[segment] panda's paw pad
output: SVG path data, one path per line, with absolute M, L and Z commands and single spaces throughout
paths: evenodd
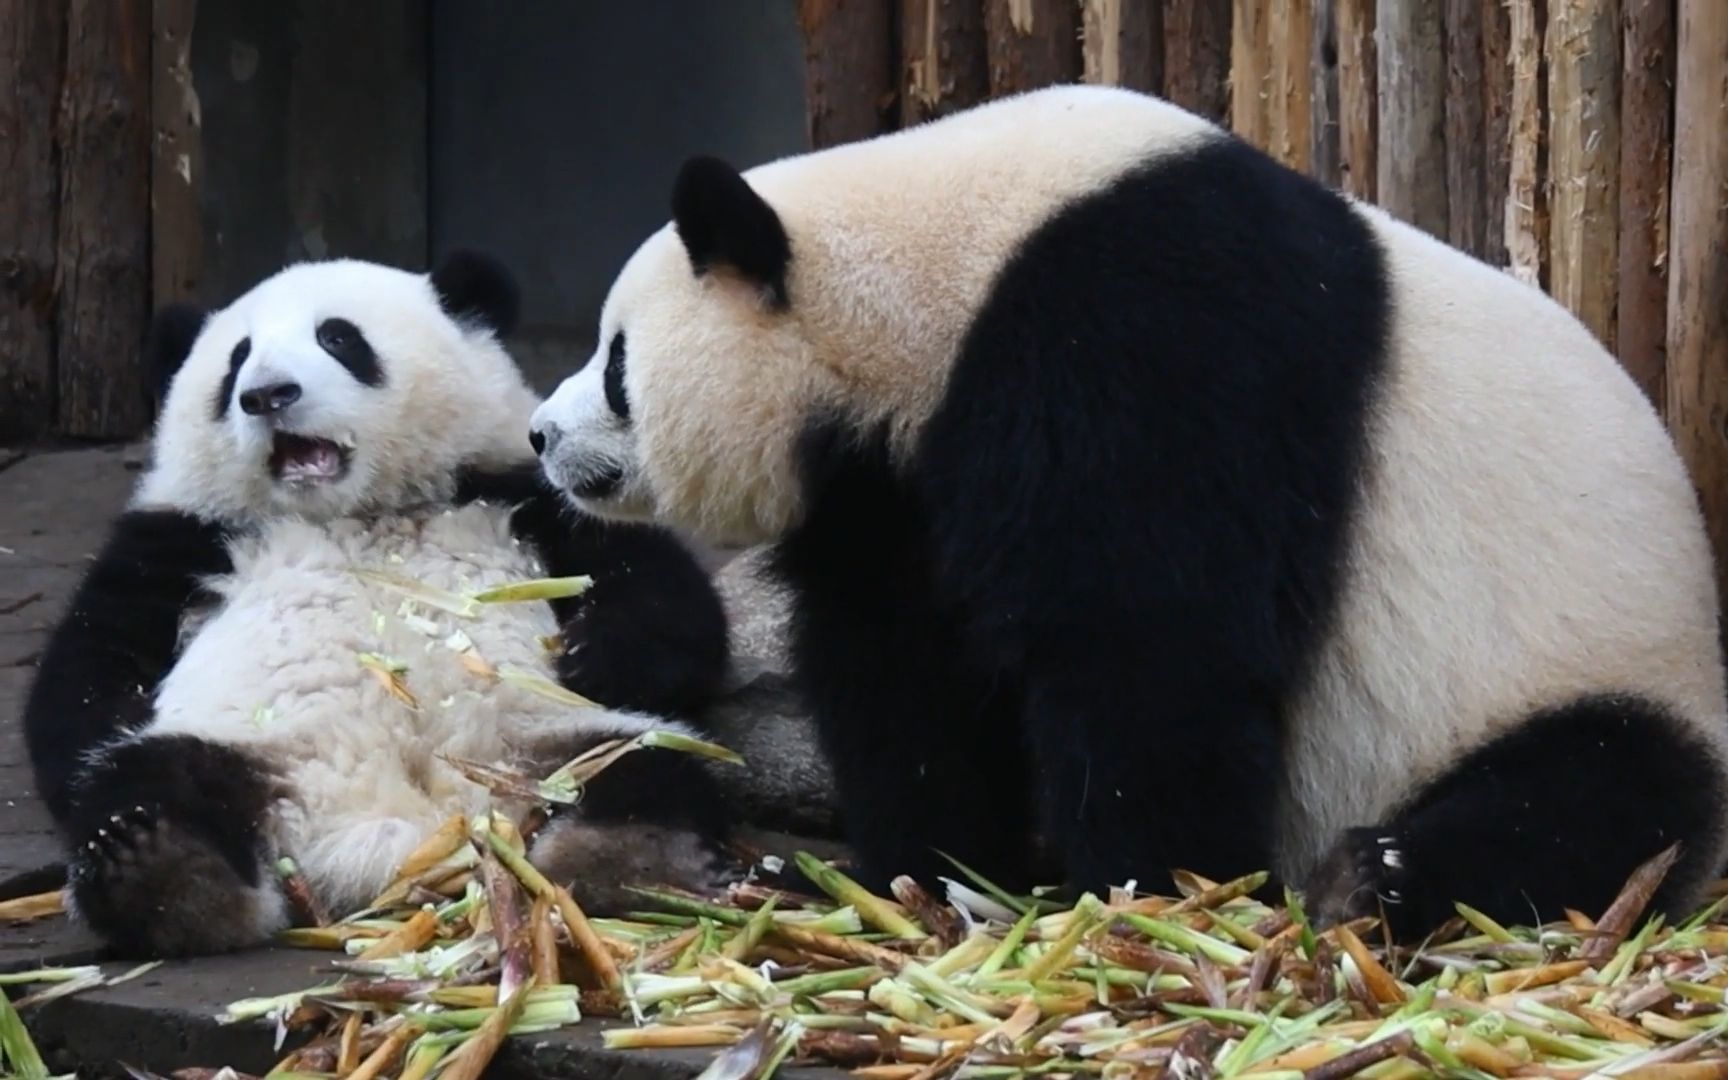
M 166 815 L 158 816 L 146 807 L 103 821 L 69 859 L 68 878 L 74 912 L 95 931 L 139 955 L 180 956 L 218 952 L 252 943 L 278 921 L 274 882 L 248 883 L 210 841 Z
M 1314 925 L 1322 928 L 1358 918 L 1379 916 L 1383 905 L 1402 904 L 1408 872 L 1406 848 L 1398 835 L 1386 829 L 1362 828 L 1347 830 L 1309 878 L 1303 891 L 1307 913 Z
M 149 857 L 158 845 L 160 834 L 157 808 L 139 805 L 115 811 L 94 827 L 73 857 L 74 866 L 82 865 L 86 873 L 114 873 Z

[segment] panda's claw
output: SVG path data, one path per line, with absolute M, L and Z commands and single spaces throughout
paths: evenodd
M 1312 925 L 1320 929 L 1364 917 L 1378 917 L 1389 907 L 1403 904 L 1408 873 L 1405 848 L 1402 839 L 1379 829 L 1348 829 L 1308 878 L 1303 889 L 1305 906 Z

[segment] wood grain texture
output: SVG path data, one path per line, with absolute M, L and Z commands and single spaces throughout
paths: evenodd
M 1228 118 L 1231 27 L 1231 0 L 1163 0 L 1164 95 L 1177 105 L 1221 123 Z
M 988 44 L 990 93 L 994 97 L 1045 86 L 1079 81 L 1082 69 L 1079 6 L 1072 0 L 985 0 L 985 22 Z
M 1366 201 L 1375 201 L 1378 193 L 1378 55 L 1375 43 L 1376 0 L 1334 0 L 1338 56 L 1340 175 L 1343 189 Z
M 1448 235 L 1448 204 L 1445 141 L 1445 79 L 1442 0 L 1378 0 L 1376 11 L 1376 39 L 1378 50 L 1378 204 L 1395 216 L 1441 239 Z
M 1488 231 L 1485 104 L 1483 94 L 1483 58 L 1480 0 L 1444 0 L 1446 77 L 1445 116 L 1446 189 L 1448 202 L 1448 241 L 1454 246 L 1480 258 L 1484 250 Z
M 1088 82 L 1157 93 L 1162 85 L 1163 52 L 1162 43 L 1162 10 L 1160 0 L 1080 0 L 1082 11 L 1082 78 Z
M 200 106 L 191 70 L 191 49 L 198 0 L 154 0 L 153 11 L 151 111 L 153 130 L 151 150 L 151 223 L 152 307 L 198 296 L 202 247 L 202 230 L 199 215 L 199 192 L 203 169 Z
M 1234 0 L 1231 16 L 1231 38 L 1229 72 L 1230 98 L 1230 128 L 1251 145 L 1265 149 L 1269 146 L 1270 20 L 1270 10 L 1264 0 Z
M 797 0 L 797 15 L 804 45 L 806 101 L 810 147 L 818 149 L 867 138 L 885 130 L 885 120 L 894 106 L 896 79 L 893 34 L 897 14 L 889 0 Z
M 981 103 L 988 96 L 989 78 L 983 8 L 979 0 L 902 0 L 900 7 L 900 45 L 902 74 L 900 100 L 900 124 L 906 127 Z
M 1669 426 L 1700 494 L 1717 561 L 1719 580 L 1728 575 L 1728 123 L 1724 123 L 1724 91 L 1728 86 L 1728 5 L 1718 0 L 1679 0 L 1676 43 L 1674 170 L 1672 186 L 1667 399 Z
M 6 179 L 0 186 L 0 445 L 12 445 L 38 438 L 52 426 L 55 398 L 55 258 L 58 185 L 54 130 L 63 70 L 66 13 L 62 4 L 31 0 L 0 0 L 0 174 Z
M 72 0 L 67 6 L 66 67 L 57 127 L 61 170 L 60 206 L 56 234 L 56 432 L 77 438 L 128 439 L 145 433 L 150 399 L 139 352 L 149 314 L 150 290 L 149 224 L 151 7 L 147 0 Z
M 1308 174 L 1312 168 L 1312 100 L 1315 77 L 1312 53 L 1313 0 L 1283 0 L 1271 8 L 1268 25 L 1267 133 L 1269 150 L 1275 158 L 1292 168 Z
M 1310 29 L 1310 60 L 1314 81 L 1310 102 L 1310 171 L 1316 179 L 1333 188 L 1342 187 L 1340 130 L 1338 50 L 1336 20 L 1336 0 L 1314 0 Z
M 1550 293 L 1581 319 L 1604 345 L 1613 349 L 1617 306 L 1620 94 L 1621 54 L 1619 0 L 1549 0 L 1548 48 L 1549 154 L 1552 199 L 1550 225 Z
M 1665 383 L 1669 183 L 1673 149 L 1674 12 L 1672 0 L 1622 0 L 1623 56 L 1622 70 L 1617 323 L 1616 351 L 1624 367 L 1660 410 L 1667 408 Z
M 1510 17 L 1507 0 L 1480 0 L 1479 26 L 1481 30 L 1484 167 L 1485 216 L 1482 258 L 1491 265 L 1501 268 L 1508 266 L 1506 243 L 1506 210 L 1509 191 L 1511 156 L 1510 109 L 1512 102 L 1513 67 L 1510 55 Z
M 1547 195 L 1544 189 L 1545 163 L 1544 111 L 1546 99 L 1542 42 L 1547 6 L 1540 0 L 1509 0 L 1508 52 L 1512 70 L 1512 92 L 1508 119 L 1510 149 L 1506 211 L 1505 240 L 1510 271 L 1521 280 L 1541 288 L 1547 280 L 1548 223 Z

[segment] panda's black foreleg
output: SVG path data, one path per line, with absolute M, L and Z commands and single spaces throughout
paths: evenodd
M 794 588 L 788 644 L 794 677 L 834 777 L 841 825 L 860 862 L 860 878 L 878 891 L 902 873 L 937 888 L 936 876 L 956 873 L 939 849 L 1012 890 L 1040 884 L 1028 850 L 1032 830 L 1030 780 L 1019 720 L 1017 672 L 982 668 L 963 637 L 961 619 L 938 601 L 921 510 L 890 476 L 882 443 L 856 442 L 845 428 L 816 427 L 806 439 L 807 469 L 826 471 L 828 479 L 799 529 L 776 548 L 772 570 Z
M 1728 779 L 1706 746 L 1663 711 L 1634 697 L 1596 697 L 1544 712 L 1466 756 L 1377 826 L 1349 830 L 1305 883 L 1310 907 L 1326 922 L 1383 912 L 1396 939 L 1410 944 L 1455 914 L 1460 901 L 1506 923 L 1559 920 L 1568 907 L 1595 917 L 1610 904 L 1636 866 L 1678 841 L 1683 849 L 1649 908 L 1676 917 L 1697 900 L 1699 887 L 1719 869 L 1722 830 L 1728 827 Z
M 1224 678 L 1206 679 L 1203 666 L 1178 673 L 1147 656 L 1125 657 L 1106 641 L 1089 639 L 1085 650 L 1046 652 L 1035 661 L 1027 693 L 1027 728 L 1033 742 L 1044 828 L 1063 856 L 1068 886 L 1097 892 L 1134 881 L 1145 891 L 1168 892 L 1171 871 L 1188 870 L 1219 881 L 1272 868 L 1271 841 L 1279 747 L 1273 711 L 1265 698 Z
M 38 789 L 57 821 L 64 822 L 71 809 L 70 789 L 90 750 L 147 722 L 152 714 L 152 696 L 159 681 L 174 663 L 178 630 L 186 608 L 200 592 L 204 578 L 231 569 L 222 528 L 174 511 L 132 511 L 119 516 L 95 562 L 90 566 L 44 650 L 24 710 L 24 731 Z
M 139 957 L 172 957 L 217 953 L 256 944 L 287 922 L 286 904 L 269 867 L 263 826 L 276 788 L 265 771 L 240 751 L 186 735 L 146 736 L 105 749 L 72 786 L 72 804 L 64 829 L 72 842 L 68 863 L 68 882 L 75 914 L 123 954 Z
M 582 596 L 553 602 L 565 649 L 557 660 L 560 679 L 569 688 L 609 707 L 694 719 L 722 688 L 729 656 L 728 625 L 722 601 L 707 572 L 673 534 L 657 527 L 604 522 L 571 511 L 545 483 L 535 466 L 511 471 L 464 471 L 459 482 L 457 502 L 484 500 L 515 505 L 510 524 L 515 537 L 534 546 L 550 576 L 591 575 L 595 584 Z

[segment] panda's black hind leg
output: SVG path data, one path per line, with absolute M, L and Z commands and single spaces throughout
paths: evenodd
M 1378 826 L 1348 830 L 1305 882 L 1308 910 L 1323 925 L 1365 915 L 1384 916 L 1395 939 L 1409 943 L 1434 930 L 1465 903 L 1503 922 L 1521 924 L 1562 918 L 1567 907 L 1596 916 L 1609 905 L 1637 866 L 1679 841 L 1680 854 L 1649 909 L 1679 918 L 1698 900 L 1700 887 L 1718 870 L 1728 797 L 1728 781 L 1710 750 L 1676 719 L 1648 702 L 1628 697 L 1596 697 L 1537 714 L 1520 727 L 1472 752 Z
M 69 837 L 68 884 L 74 913 L 125 957 L 162 958 L 218 953 L 256 944 L 287 922 L 287 905 L 268 867 L 262 830 L 272 784 L 259 768 L 237 751 L 191 737 L 165 736 L 138 740 L 110 749 L 76 784 L 72 813 L 65 826 Z

